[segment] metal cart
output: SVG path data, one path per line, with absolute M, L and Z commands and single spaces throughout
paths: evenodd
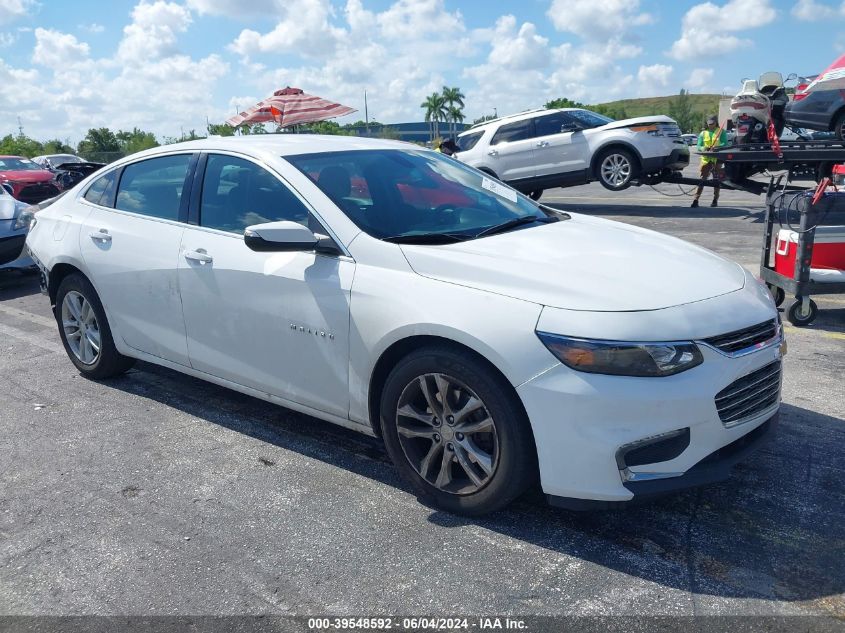
M 782 221 L 783 212 L 782 208 L 785 192 L 779 188 L 780 177 L 777 182 L 771 178 L 766 194 L 766 209 L 764 221 L 765 228 L 761 261 L 760 276 L 772 292 L 778 306 L 782 304 L 788 294 L 795 298 L 786 311 L 787 318 L 794 326 L 807 326 L 816 319 L 818 312 L 817 304 L 811 299 L 811 295 L 845 293 L 845 282 L 820 282 L 811 279 L 811 265 L 816 229 L 821 224 L 845 224 L 845 193 L 825 194 L 816 205 L 812 203 L 813 191 L 809 190 L 802 193 L 792 193 L 798 202 L 792 211 L 800 214 L 799 226 L 796 230 L 798 235 L 794 274 L 788 277 L 777 272 L 772 261 L 772 248 L 775 220 Z M 792 210 L 787 206 L 787 214 Z

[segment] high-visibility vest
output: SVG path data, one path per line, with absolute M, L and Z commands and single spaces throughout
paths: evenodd
M 710 131 L 705 129 L 700 133 L 698 147 L 704 151 L 708 151 L 712 148 L 716 148 L 727 144 L 727 140 L 726 135 L 723 130 Z M 717 162 L 716 158 L 702 156 L 701 160 L 704 164 Z

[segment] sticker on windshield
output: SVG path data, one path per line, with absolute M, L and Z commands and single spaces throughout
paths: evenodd
M 506 186 L 487 177 L 482 177 L 482 188 L 486 189 L 501 197 L 505 198 L 515 203 L 517 202 L 517 195 L 515 191 Z

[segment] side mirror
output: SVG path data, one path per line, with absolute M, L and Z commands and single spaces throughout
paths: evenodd
M 796 73 L 790 73 L 785 80 L 785 81 L 789 81 L 798 79 L 798 77 Z
M 254 251 L 261 252 L 285 252 L 314 250 L 319 240 L 313 232 L 301 224 L 290 221 L 279 221 L 249 226 L 244 230 L 244 240 L 247 247 Z
M 566 123 L 561 126 L 561 132 L 574 132 L 579 130 L 580 129 L 578 125 L 574 123 Z
M 254 251 L 261 252 L 287 252 L 314 251 L 328 255 L 338 255 L 342 253 L 333 240 L 329 237 L 315 234 L 309 229 L 301 224 L 291 221 L 279 221 L 249 226 L 244 230 L 244 240 L 247 247 Z

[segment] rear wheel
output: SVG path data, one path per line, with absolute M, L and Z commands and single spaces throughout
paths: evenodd
M 104 310 L 97 294 L 90 282 L 81 274 L 71 274 L 63 279 L 57 291 L 55 313 L 61 339 L 69 358 L 84 376 L 94 379 L 102 379 L 116 376 L 125 372 L 134 364 L 135 360 L 120 354 L 115 347 L 110 328 Z
M 636 159 L 630 151 L 623 149 L 612 148 L 602 152 L 597 161 L 596 177 L 605 188 L 614 191 L 620 191 L 630 187 L 633 179 L 638 175 L 639 167 Z
M 510 386 L 499 376 L 469 353 L 444 347 L 433 347 L 416 351 L 401 360 L 386 379 L 381 405 L 381 424 L 388 453 L 402 476 L 408 481 L 419 496 L 447 511 L 468 515 L 479 515 L 500 509 L 522 494 L 532 482 L 536 471 L 536 454 L 529 424 Z
M 845 140 L 845 111 L 838 117 L 834 127 L 834 131 L 835 135 L 838 140 Z

